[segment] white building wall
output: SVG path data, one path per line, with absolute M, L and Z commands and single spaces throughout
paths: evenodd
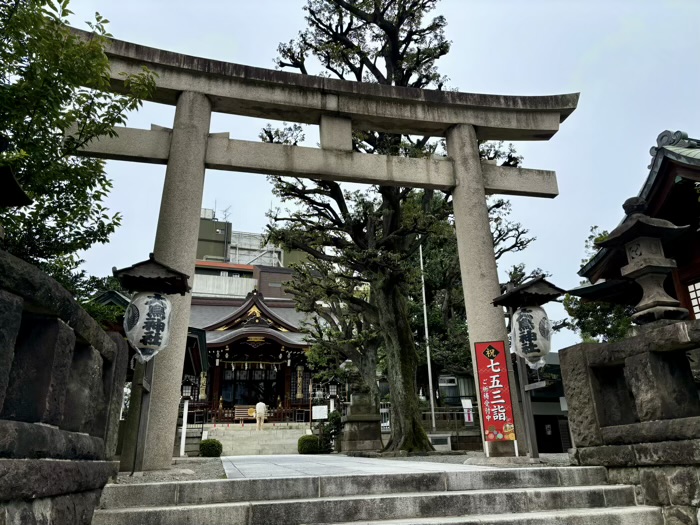
M 257 286 L 257 279 L 247 278 L 195 274 L 193 282 L 192 293 L 194 296 L 205 297 L 244 297 Z
M 271 243 L 264 243 L 264 235 L 252 233 L 233 231 L 231 237 L 231 241 L 229 247 L 229 262 L 236 264 L 245 264 L 280 267 L 284 265 L 282 248 Z

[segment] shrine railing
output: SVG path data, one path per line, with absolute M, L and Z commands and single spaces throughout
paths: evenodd
M 480 420 L 477 407 L 466 409 L 455 407 L 436 407 L 435 412 L 435 426 L 437 431 L 460 431 L 472 429 L 479 431 Z M 381 427 L 383 432 L 389 432 L 391 428 L 391 402 L 380 402 Z M 430 410 L 423 410 L 421 413 L 421 423 L 426 431 L 432 431 L 432 415 Z

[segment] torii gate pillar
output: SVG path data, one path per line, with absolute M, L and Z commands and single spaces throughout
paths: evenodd
M 480 387 L 476 367 L 475 342 L 504 341 L 507 349 L 508 336 L 502 307 L 493 306 L 492 301 L 502 293 L 500 287 L 488 214 L 488 210 L 477 137 L 473 125 L 455 125 L 447 131 L 447 152 L 454 163 L 455 185 L 453 192 L 453 208 L 469 335 L 469 344 L 479 407 L 482 418 L 484 413 L 481 406 Z M 526 447 L 522 414 L 519 406 L 511 360 L 507 358 L 507 364 L 517 436 L 522 446 Z M 490 455 L 515 455 L 510 442 L 487 442 L 484 438 L 484 429 L 482 423 L 481 430 L 485 451 Z
M 178 96 L 154 248 L 154 259 L 193 277 L 204 183 L 206 151 L 211 117 L 211 103 L 205 94 L 184 91 Z M 139 438 L 143 461 L 140 470 L 146 471 L 167 468 L 172 462 L 174 441 L 173 434 L 177 421 L 177 411 L 173 408 L 179 405 L 181 383 L 190 313 L 191 298 L 189 293 L 184 296 L 172 296 L 173 313 L 171 337 L 168 346 L 155 357 L 154 373 L 151 385 L 151 399 L 145 435 Z

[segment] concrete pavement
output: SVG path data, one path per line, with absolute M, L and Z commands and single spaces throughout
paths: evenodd
M 249 478 L 247 479 L 360 475 L 365 474 L 374 474 L 378 475 L 389 474 L 443 472 L 459 472 L 488 470 L 492 467 L 425 462 L 398 461 L 370 458 L 350 457 L 342 455 L 277 455 L 273 456 L 226 456 L 221 458 L 228 479 Z

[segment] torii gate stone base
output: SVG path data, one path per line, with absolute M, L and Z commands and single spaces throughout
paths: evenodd
M 578 94 L 535 97 L 502 96 L 422 90 L 352 82 L 294 74 L 193 57 L 111 39 L 107 47 L 114 91 L 124 90 L 122 73 L 138 73 L 144 65 L 159 75 L 153 101 L 177 106 L 172 130 L 154 126 L 149 130 L 118 128 L 118 137 L 101 139 L 87 146 L 84 154 L 101 158 L 167 164 L 167 168 L 154 251 L 155 259 L 189 275 L 193 274 L 205 169 L 212 169 L 453 191 L 454 212 L 473 363 L 475 342 L 507 340 L 503 311 L 491 301 L 501 294 L 485 197 L 490 194 L 521 195 L 551 198 L 558 194 L 555 172 L 497 166 L 479 161 L 478 142 L 485 140 L 547 140 L 558 131 L 560 123 L 577 108 Z M 155 358 L 149 419 L 145 437 L 142 470 L 162 469 L 171 464 L 191 297 L 174 297 L 175 319 L 170 346 Z M 321 149 L 231 140 L 227 134 L 209 134 L 211 111 L 320 125 Z M 446 137 L 449 157 L 416 159 L 352 153 L 352 129 Z M 486 453 L 514 455 L 512 442 L 501 442 Z M 524 446 L 522 418 L 514 397 L 516 430 Z M 510 383 L 515 384 L 508 359 Z

